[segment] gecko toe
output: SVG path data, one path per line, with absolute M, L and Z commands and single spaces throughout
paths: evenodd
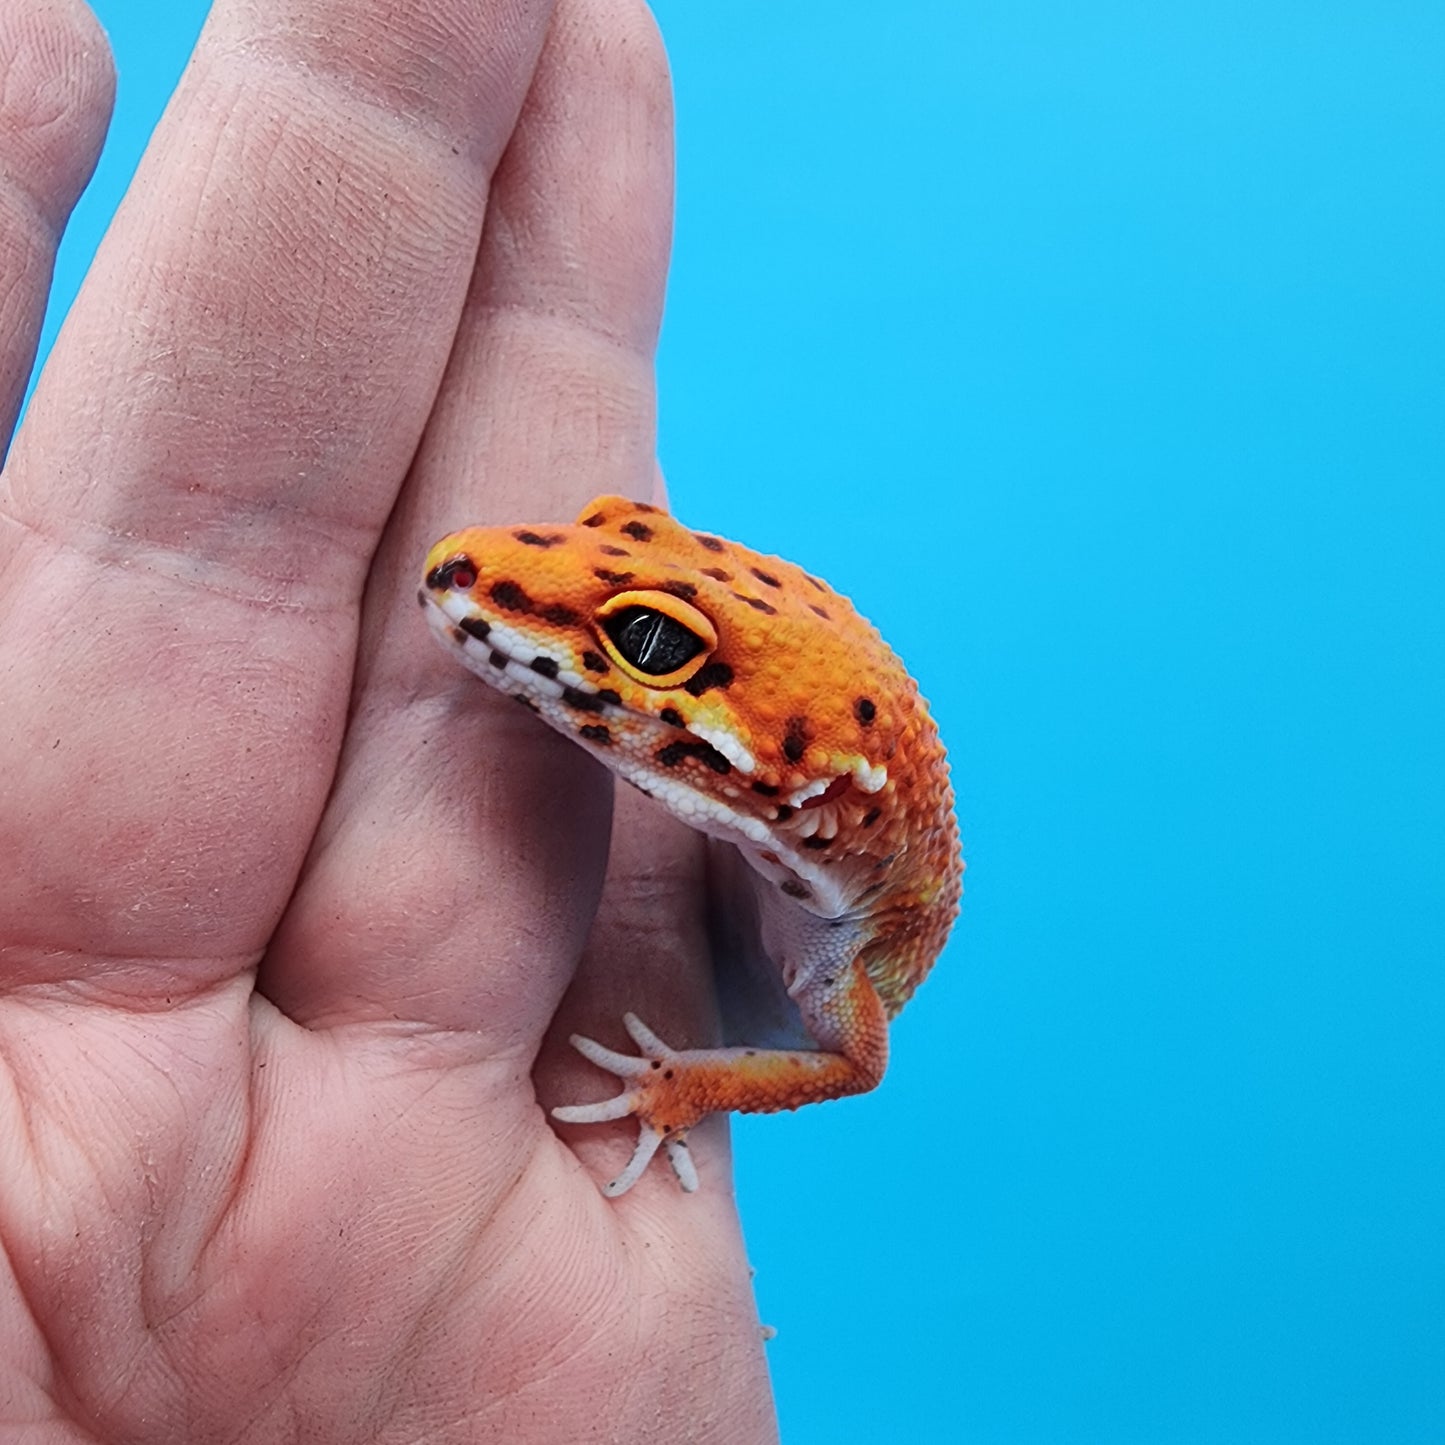
M 680 1136 L 665 1139 L 664 1143 L 667 1155 L 682 1190 L 689 1193 L 696 1192 L 699 1186 L 699 1178 L 696 1166 L 685 1138 Z
M 626 1117 L 635 1111 L 636 1101 L 631 1093 L 624 1093 L 611 1098 L 593 1103 L 570 1106 L 556 1106 L 551 1111 L 553 1117 L 565 1123 L 590 1123 L 605 1122 Z
M 643 1173 L 663 1141 L 663 1135 L 644 1125 L 641 1130 L 635 1151 L 622 1173 L 602 1188 L 602 1193 L 609 1198 L 616 1198 L 629 1191 Z
M 574 1048 L 591 1062 L 621 1078 L 632 1078 L 644 1073 L 650 1068 L 650 1060 L 620 1053 L 582 1035 L 572 1035 L 570 1041 Z
M 648 1060 L 661 1060 L 673 1055 L 674 1051 L 634 1013 L 629 1012 L 623 1015 L 624 1026 L 631 1037 Z

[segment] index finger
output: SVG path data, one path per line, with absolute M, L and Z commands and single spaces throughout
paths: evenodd
M 0 858 L 7 878 L 0 930 L 17 977 L 67 975 L 89 967 L 75 955 L 121 960 L 127 987 L 174 985 L 166 960 L 193 959 L 198 980 L 256 956 L 279 915 L 324 800 L 345 715 L 361 584 L 371 553 L 433 399 L 464 298 L 491 176 L 521 104 L 551 8 L 544 0 L 478 5 L 461 1 L 220 0 L 57 345 L 16 444 L 0 495 L 0 609 L 10 618 L 0 648 Z M 161 959 L 159 971 L 134 970 L 136 959 Z

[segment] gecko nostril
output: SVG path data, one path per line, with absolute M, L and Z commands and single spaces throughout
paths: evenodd
M 434 589 L 449 589 L 455 591 L 468 591 L 476 584 L 478 574 L 475 565 L 469 557 L 463 554 L 451 558 L 435 567 L 427 577 L 427 584 Z

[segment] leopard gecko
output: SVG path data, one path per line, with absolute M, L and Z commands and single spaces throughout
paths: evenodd
M 467 529 L 442 538 L 427 555 L 419 601 L 443 646 L 486 682 L 520 701 L 684 822 L 710 836 L 718 876 L 730 879 L 718 965 L 743 1011 L 728 1008 L 729 986 L 721 981 L 729 1047 L 672 1049 L 631 1012 L 623 1022 L 639 1053 L 629 1056 L 577 1035 L 571 1041 L 586 1058 L 625 1081 L 623 1093 L 602 1102 L 556 1108 L 555 1118 L 584 1124 L 636 1115 L 641 1136 L 628 1165 L 603 1191 L 618 1196 L 635 1183 L 661 1145 L 685 1191 L 698 1186 L 686 1133 L 713 1110 L 774 1111 L 869 1090 L 881 1080 L 887 1057 L 887 1026 L 937 959 L 959 907 L 963 870 L 948 764 L 926 704 L 902 663 L 846 599 L 803 569 L 704 532 L 692 532 L 657 507 L 606 495 L 591 502 L 572 526 L 536 524 Z

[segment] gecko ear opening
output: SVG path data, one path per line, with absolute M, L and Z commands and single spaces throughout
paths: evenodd
M 649 687 L 661 689 L 680 687 L 701 668 L 717 644 L 717 632 L 708 618 L 693 605 L 671 594 L 652 590 L 631 590 L 614 595 L 596 611 L 602 645 L 615 664 L 631 678 Z

